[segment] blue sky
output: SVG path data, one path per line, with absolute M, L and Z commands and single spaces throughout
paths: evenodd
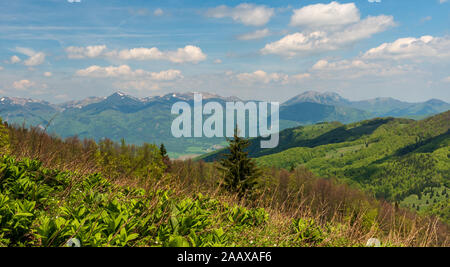
M 245 99 L 281 101 L 308 90 L 333 91 L 353 100 L 380 97 L 393 97 L 412 102 L 437 98 L 450 102 L 450 1 L 434 0 L 325 1 L 170 1 L 31 0 L 27 1 L 18 0 L 0 2 L 0 94 L 6 96 L 30 97 L 55 102 L 61 102 L 93 96 L 106 96 L 118 90 L 140 97 L 182 91 L 206 91 L 226 96 L 235 95 Z

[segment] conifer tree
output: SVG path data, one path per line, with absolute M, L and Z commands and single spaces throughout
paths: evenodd
M 238 130 L 236 126 L 234 133 L 234 137 L 231 139 L 227 139 L 229 145 L 228 149 L 230 154 L 225 154 L 223 158 L 219 162 L 220 164 L 218 168 L 223 175 L 223 182 L 222 186 L 227 190 L 231 192 L 238 193 L 239 197 L 243 197 L 245 195 L 251 194 L 254 188 L 257 183 L 256 180 L 260 175 L 260 171 L 257 167 L 254 161 L 250 158 L 245 150 L 251 143 L 246 139 L 238 136 Z
M 170 159 L 168 155 L 167 156 L 167 151 L 163 143 L 161 143 L 160 148 L 160 153 L 162 160 L 162 162 L 167 166 L 166 171 L 168 171 L 170 167 Z

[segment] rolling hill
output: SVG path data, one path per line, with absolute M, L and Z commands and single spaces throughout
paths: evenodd
M 450 110 L 423 120 L 417 121 L 409 119 L 387 118 L 379 118 L 346 125 L 338 123 L 325 123 L 283 130 L 280 134 L 280 146 L 274 149 L 263 150 L 259 148 L 259 139 L 253 139 L 248 151 L 262 167 L 278 167 L 289 169 L 303 167 L 322 177 L 335 177 L 342 181 L 359 187 L 379 198 L 399 203 L 404 206 L 424 212 L 432 211 L 449 224 L 450 214 L 448 207 L 450 184 Z M 198 158 L 207 161 L 217 160 L 227 151 L 225 149 Z M 437 207 L 447 207 L 445 212 Z

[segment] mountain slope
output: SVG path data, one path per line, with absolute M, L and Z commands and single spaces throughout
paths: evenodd
M 347 140 L 335 143 L 330 143 L 315 147 L 297 147 L 288 149 L 281 152 L 256 158 L 259 164 L 266 166 L 276 166 L 286 168 L 290 168 L 301 165 L 322 176 L 335 177 L 360 185 L 379 197 L 395 201 L 401 201 L 413 194 L 422 194 L 431 188 L 450 187 L 450 111 L 419 121 L 393 119 L 377 127 L 373 132 L 365 134 L 354 140 Z
M 0 100 L 0 114 L 3 120 L 11 124 L 22 124 L 45 127 L 54 116 L 60 112 L 60 109 L 56 106 L 44 101 L 30 99 L 7 97 L 2 97 Z
M 293 121 L 298 122 L 304 125 L 309 124 L 313 124 L 319 122 L 323 122 L 338 121 L 343 123 L 347 123 L 354 122 L 366 119 L 372 117 L 370 113 L 364 111 L 351 108 L 347 107 L 335 106 L 328 105 L 309 102 L 300 102 L 287 105 L 282 105 L 280 108 L 280 118 L 284 120 Z
M 263 138 L 260 137 L 252 139 L 248 150 L 250 157 L 260 157 L 266 155 L 274 154 L 295 147 L 305 147 L 312 148 L 323 145 L 354 141 L 366 135 L 373 133 L 377 128 L 394 120 L 393 118 L 379 118 L 346 125 L 338 122 L 328 122 L 282 130 L 280 133 L 279 144 L 276 148 L 268 149 L 260 149 L 260 142 Z M 223 153 L 227 153 L 227 149 L 224 149 L 204 155 L 199 158 L 205 161 L 210 162 L 219 159 Z M 395 119 L 398 121 L 409 121 L 407 120 Z
M 287 105 L 285 106 L 301 103 L 305 103 L 305 102 L 321 104 L 328 105 L 338 105 L 343 106 L 348 105 L 352 102 L 342 97 L 338 94 L 337 93 L 329 92 L 321 93 L 313 91 L 307 91 L 294 97 L 283 103 L 283 105 Z

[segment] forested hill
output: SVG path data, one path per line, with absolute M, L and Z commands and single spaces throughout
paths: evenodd
M 376 119 L 345 125 L 338 123 L 325 123 L 290 129 L 280 132 L 280 147 L 269 150 L 259 150 L 259 139 L 254 139 L 250 148 L 250 155 L 257 157 L 257 161 L 260 165 L 292 169 L 299 166 L 304 166 L 316 174 L 323 177 L 336 177 L 343 181 L 355 184 L 373 193 L 376 197 L 387 199 L 418 210 L 429 210 L 433 209 L 448 221 L 450 214 L 448 193 L 450 190 L 450 110 L 420 121 L 392 118 Z M 211 161 L 221 156 L 222 152 L 204 156 L 205 161 Z

